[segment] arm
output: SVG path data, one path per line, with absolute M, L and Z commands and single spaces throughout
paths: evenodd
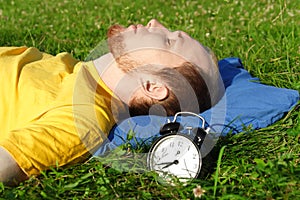
M 14 159 L 4 148 L 0 147 L 0 182 L 2 182 L 6 185 L 11 185 L 9 186 L 15 185 L 27 179 L 28 179 L 27 175 L 23 172 Z

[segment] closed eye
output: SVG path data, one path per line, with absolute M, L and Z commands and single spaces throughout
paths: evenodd
M 172 46 L 176 40 L 167 38 L 167 44 L 168 46 Z

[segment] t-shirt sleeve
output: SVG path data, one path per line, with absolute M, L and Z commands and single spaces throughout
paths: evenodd
M 33 122 L 22 128 L 16 129 L 11 131 L 6 139 L 0 141 L 0 145 L 7 149 L 25 173 L 29 175 L 41 173 L 40 171 L 48 169 L 52 166 L 64 166 L 64 165 L 85 160 L 92 150 L 102 143 L 104 137 L 103 133 L 97 129 L 98 125 L 92 120 L 83 115 L 80 117 L 78 112 L 75 121 L 73 114 L 73 106 L 65 106 L 53 109 L 42 115 L 41 118 Z

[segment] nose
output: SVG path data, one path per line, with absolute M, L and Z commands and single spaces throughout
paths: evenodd
M 186 37 L 190 38 L 190 35 L 183 31 L 178 31 L 179 33 L 178 32 L 179 37 Z
M 163 26 L 160 22 L 155 19 L 151 19 L 148 23 L 146 27 L 149 28 L 154 28 L 152 27 L 158 28 L 162 28 L 166 29 L 167 28 Z

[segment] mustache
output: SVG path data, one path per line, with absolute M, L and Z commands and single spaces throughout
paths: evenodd
M 126 29 L 125 28 L 125 27 L 121 25 L 117 24 L 110 26 L 107 32 L 107 37 L 110 38 L 119 34 Z

